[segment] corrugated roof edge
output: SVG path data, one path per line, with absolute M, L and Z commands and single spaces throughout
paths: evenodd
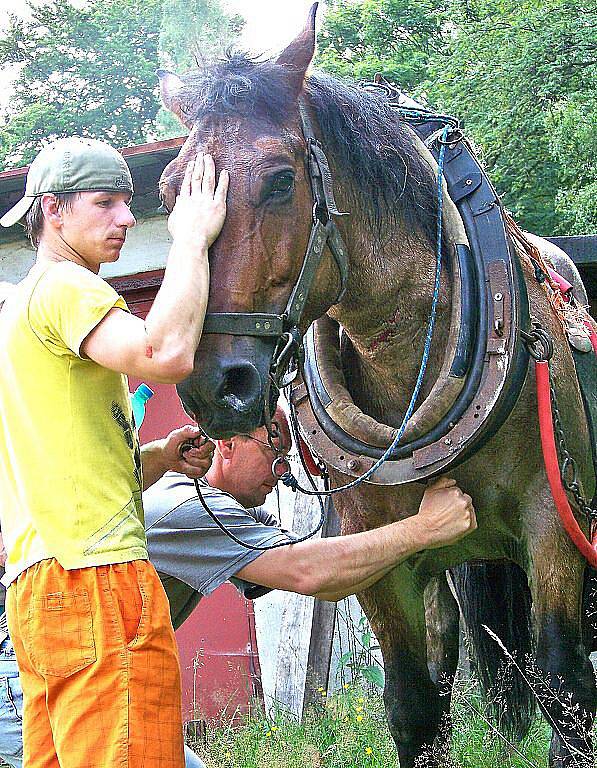
M 119 150 L 125 158 L 130 158 L 155 154 L 168 150 L 180 148 L 184 143 L 186 136 L 159 141 L 125 147 Z M 3 179 L 9 179 L 26 175 L 29 165 L 21 167 L 10 169 L 0 172 L 0 185 Z

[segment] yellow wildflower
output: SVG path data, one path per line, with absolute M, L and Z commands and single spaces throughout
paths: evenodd
M 367 747 L 365 750 L 365 752 L 367 755 L 371 755 L 373 751 L 371 747 Z
M 356 717 L 357 722 L 361 722 L 363 719 L 363 715 L 358 714 Z

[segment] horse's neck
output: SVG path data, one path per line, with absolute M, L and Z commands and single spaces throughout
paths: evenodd
M 382 242 L 370 231 L 360 229 L 344 233 L 348 251 L 352 254 L 349 287 L 346 299 L 329 313 L 342 324 L 348 338 L 343 349 L 343 362 L 347 375 L 347 385 L 357 404 L 371 416 L 393 425 L 401 420 L 415 385 L 421 362 L 434 287 L 436 257 L 432 249 L 422 245 L 423 239 L 396 232 Z M 443 277 L 430 357 L 422 394 L 427 394 L 437 376 L 446 346 L 449 323 L 451 290 L 447 280 Z

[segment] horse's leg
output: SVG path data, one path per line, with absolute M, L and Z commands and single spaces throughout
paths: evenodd
M 381 646 L 385 669 L 385 682 L 384 699 L 389 728 L 397 747 L 401 768 L 414 768 L 418 757 L 426 755 L 425 766 L 439 766 L 441 758 L 433 754 L 433 745 L 442 725 L 442 717 L 449 703 L 446 697 L 440 697 L 438 688 L 431 678 L 426 662 L 426 632 L 423 590 L 416 583 L 411 569 L 400 565 L 384 579 L 358 596 Z
M 585 564 L 563 531 L 558 519 L 553 515 L 553 503 L 542 488 L 536 498 L 544 497 L 544 509 L 540 510 L 536 499 L 532 519 L 538 522 L 530 530 L 528 543 L 531 560 L 529 579 L 533 600 L 537 643 L 536 674 L 532 675 L 538 695 L 539 703 L 553 730 L 550 757 L 551 768 L 593 768 L 591 732 L 597 704 L 597 692 L 593 668 L 589 659 L 590 648 L 585 643 L 582 612 L 584 573 Z
M 427 634 L 427 663 L 431 679 L 438 688 L 442 694 L 443 712 L 447 719 L 449 713 L 451 692 L 457 668 L 459 656 L 459 607 L 450 589 L 446 572 L 430 580 L 425 590 L 424 594 Z

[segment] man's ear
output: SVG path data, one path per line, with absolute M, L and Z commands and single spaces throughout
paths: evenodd
M 61 226 L 63 219 L 63 210 L 59 206 L 56 197 L 52 194 L 47 193 L 42 196 L 41 201 L 41 205 L 45 221 L 49 223 L 52 226 Z
M 216 440 L 215 443 L 216 449 L 223 459 L 230 460 L 236 448 L 235 437 L 224 440 Z

